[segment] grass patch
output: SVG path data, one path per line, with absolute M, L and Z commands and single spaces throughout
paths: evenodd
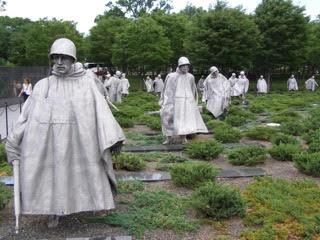
M 274 145 L 270 150 L 269 148 L 269 154 L 275 159 L 281 161 L 292 161 L 294 155 L 300 153 L 302 149 L 301 148 L 299 145 L 293 144 L 282 144 L 278 145 Z
M 241 137 L 241 133 L 239 129 L 233 128 L 229 126 L 224 126 L 222 127 L 218 127 L 213 130 L 214 134 L 214 138 L 219 141 L 223 143 L 234 143 L 239 142 L 239 141 Z
M 0 144 L 0 176 L 6 176 L 13 175 L 13 171 L 12 167 L 8 164 L 7 160 L 6 149 L 5 151 L 5 146 L 4 144 Z
M 204 160 L 209 161 L 219 156 L 220 153 L 222 153 L 223 149 L 222 145 L 218 142 L 214 140 L 209 140 L 211 141 L 203 141 L 191 142 L 187 144 L 185 151 L 188 156 L 192 158 Z
M 199 187 L 193 195 L 192 198 L 192 203 L 193 207 L 197 210 L 197 212 L 206 217 L 211 218 L 217 220 L 225 219 L 234 216 L 244 216 L 245 212 L 245 203 L 238 190 L 229 186 L 210 182 L 209 182 L 204 185 Z
M 296 136 L 300 136 L 301 135 L 305 132 L 305 128 L 303 122 L 299 121 L 291 121 L 281 124 L 281 125 L 280 129 L 283 133 L 292 135 Z
M 271 127 L 261 126 L 256 126 L 250 129 L 245 132 L 245 136 L 251 139 L 257 140 L 270 141 L 271 141 L 272 137 L 276 135 L 278 131 L 277 129 Z
M 295 164 L 295 165 L 300 171 L 309 175 L 310 175 L 318 177 L 320 176 L 320 152 L 315 152 L 317 153 L 308 153 L 298 154 L 293 156 L 293 160 Z
M 145 169 L 146 167 L 146 163 L 144 159 L 138 154 L 126 153 L 122 153 L 114 157 L 113 164 L 115 169 L 119 170 L 119 169 L 131 171 L 140 171 Z
M 112 225 L 116 225 L 128 230 L 130 234 L 135 235 L 138 239 L 142 239 L 143 235 L 146 230 L 153 230 L 157 229 L 172 230 L 178 233 L 182 233 L 188 231 L 195 231 L 199 225 L 198 221 L 189 219 L 186 215 L 187 205 L 184 198 L 175 195 L 164 190 L 160 190 L 153 192 L 136 192 L 134 195 L 134 200 L 130 203 L 128 212 L 117 212 L 106 215 L 106 216 L 95 219 L 97 221 L 102 221 Z
M 217 167 L 212 164 L 203 162 L 185 162 L 187 163 L 182 163 L 178 165 L 175 165 L 170 168 L 170 171 L 173 183 L 178 186 L 183 187 L 190 188 L 192 189 L 197 187 L 206 182 L 214 182 L 219 172 L 217 168 Z
M 228 153 L 228 158 L 230 163 L 234 165 L 242 165 L 251 166 L 256 165 L 260 163 L 264 163 L 267 157 L 266 153 L 267 153 L 265 149 L 263 147 L 255 146 L 250 146 L 248 147 L 244 147 L 232 150 Z
M 271 141 L 274 145 L 287 144 L 299 144 L 299 141 L 293 137 L 293 136 L 281 133 L 278 134 L 273 137 L 272 137 Z
M 121 194 L 126 193 L 133 193 L 139 191 L 143 191 L 145 189 L 145 185 L 142 181 L 138 181 L 136 180 L 130 181 L 118 180 L 117 183 L 117 193 Z
M 126 137 L 127 139 L 132 141 L 133 143 L 127 145 L 143 146 L 148 145 L 157 145 L 162 144 L 165 138 L 162 134 L 154 135 L 145 135 L 140 133 L 134 132 L 125 132 Z
M 320 230 L 320 205 L 319 201 L 320 195 L 320 189 L 315 182 L 309 180 L 299 181 L 291 181 L 280 179 L 275 179 L 268 177 L 258 178 L 258 179 L 247 187 L 243 194 L 247 202 L 248 208 L 247 214 L 245 218 L 245 223 L 248 229 L 242 233 L 242 239 L 250 240 L 265 239 L 315 239 L 319 238 Z

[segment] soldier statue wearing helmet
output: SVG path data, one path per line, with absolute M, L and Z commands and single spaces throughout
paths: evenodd
M 76 62 L 76 47 L 70 39 L 62 38 L 55 41 L 52 45 L 49 56 L 53 62 L 52 75 L 37 82 L 31 95 L 25 103 L 16 125 L 7 140 L 6 147 L 8 160 L 15 165 L 19 164 L 21 193 L 17 195 L 21 204 L 21 214 L 38 214 L 50 216 L 49 226 L 54 226 L 58 224 L 58 216 L 71 214 L 75 212 L 105 210 L 114 208 L 113 192 L 116 182 L 112 166 L 111 153 L 115 148 L 116 150 L 125 138 L 121 128 L 113 116 L 92 75 L 83 69 L 82 64 Z
M 163 134 L 166 136 L 166 140 L 163 144 L 171 144 L 177 135 L 179 138 L 179 142 L 186 143 L 186 135 L 202 132 L 203 133 L 208 132 L 199 111 L 197 104 L 197 90 L 194 78 L 194 76 L 188 72 L 190 63 L 187 57 L 180 57 L 178 61 L 178 67 L 176 71 L 167 75 L 164 87 L 159 103 L 161 107 L 160 113 L 161 117 Z

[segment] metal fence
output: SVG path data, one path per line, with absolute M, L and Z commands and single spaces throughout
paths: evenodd
M 2 140 L 6 138 L 14 126 L 20 114 L 22 109 L 23 101 L 21 98 L 5 98 L 0 100 L 0 139 Z

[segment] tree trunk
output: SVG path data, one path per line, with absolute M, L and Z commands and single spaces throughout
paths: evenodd
M 269 68 L 266 75 L 267 81 L 267 88 L 268 92 L 270 92 L 271 86 L 271 71 Z

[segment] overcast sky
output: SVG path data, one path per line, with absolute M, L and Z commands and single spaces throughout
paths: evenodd
M 28 18 L 32 20 L 36 20 L 47 17 L 49 19 L 54 17 L 58 19 L 71 20 L 77 23 L 77 29 L 83 33 L 88 34 L 89 30 L 94 24 L 94 20 L 96 16 L 103 13 L 105 9 L 105 4 L 109 1 L 105 0 L 91 0 L 87 1 L 71 0 L 7 0 L 6 11 L 0 13 L 1 16 L 6 15 L 12 17 L 19 17 Z M 295 4 L 306 7 L 306 14 L 310 16 L 313 20 L 320 12 L 320 0 L 292 0 Z M 214 3 L 216 1 L 196 0 L 174 0 L 173 3 L 174 11 L 176 12 L 184 8 L 188 2 L 198 7 L 204 7 L 206 10 L 210 3 Z M 246 10 L 249 13 L 253 12 L 255 8 L 262 0 L 228 0 L 229 6 L 235 6 L 242 5 Z

